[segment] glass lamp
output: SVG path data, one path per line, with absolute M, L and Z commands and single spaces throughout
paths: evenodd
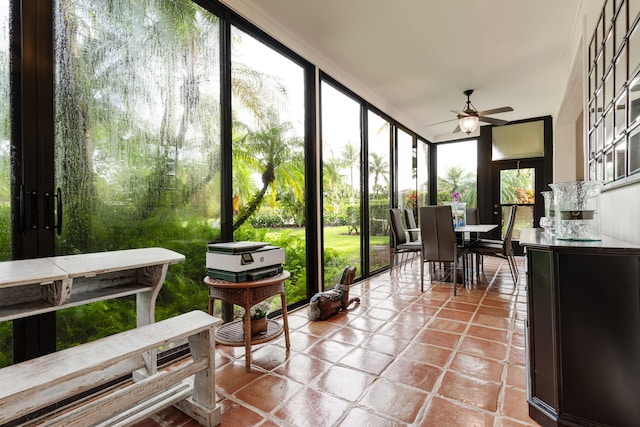
M 461 130 L 467 134 L 469 134 L 475 131 L 477 127 L 480 119 L 476 116 L 470 115 L 459 119 L 459 126 Z

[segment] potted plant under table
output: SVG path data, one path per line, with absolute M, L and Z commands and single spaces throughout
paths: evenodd
M 251 325 L 251 335 L 253 336 L 266 333 L 268 325 L 267 316 L 270 311 L 270 304 L 265 301 L 255 305 L 251 307 L 250 313 Z

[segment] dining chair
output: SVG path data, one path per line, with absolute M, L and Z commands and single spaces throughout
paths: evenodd
M 453 226 L 453 220 L 452 211 L 449 206 L 425 206 L 420 208 L 419 216 L 420 220 L 421 241 L 422 245 L 420 277 L 421 281 L 421 291 L 424 291 L 424 266 L 425 262 L 430 263 L 431 271 L 431 280 L 433 280 L 434 268 L 434 262 L 444 262 L 453 264 L 452 270 L 453 294 L 457 295 L 457 275 L 458 259 L 462 257 L 463 269 L 463 284 L 466 285 L 466 248 L 458 246 L 455 232 Z
M 405 216 L 405 222 L 408 229 L 418 230 L 418 227 L 416 223 L 413 209 L 405 208 L 404 212 Z M 409 239 L 411 241 L 420 241 L 420 231 L 408 231 Z
M 472 253 L 476 254 L 476 266 L 477 274 L 479 274 L 479 270 L 482 265 L 484 255 L 500 257 L 507 260 L 509 265 L 511 275 L 515 285 L 517 283 L 519 274 L 512 245 L 512 237 L 517 207 L 512 205 L 508 216 L 503 240 L 480 239 L 470 244 L 469 249 Z
M 478 208 L 466 208 L 466 223 L 470 225 L 475 225 L 480 224 L 479 217 L 479 213 Z
M 402 213 L 400 209 L 396 208 L 390 208 L 390 220 L 393 239 L 391 265 L 391 269 L 392 271 L 395 265 L 396 256 L 400 253 L 400 266 L 404 257 L 410 253 L 418 254 L 421 250 L 421 245 L 420 241 L 407 241 L 407 238 L 402 220 Z

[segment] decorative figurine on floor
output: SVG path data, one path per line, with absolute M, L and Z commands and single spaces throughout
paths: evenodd
M 343 271 L 339 283 L 332 289 L 324 292 L 320 292 L 316 294 L 311 298 L 309 308 L 309 318 L 312 320 L 326 320 L 326 319 L 342 310 L 346 310 L 353 302 L 360 303 L 360 298 L 355 298 L 349 299 L 349 291 L 355 277 L 356 267 L 351 267 L 347 266 Z

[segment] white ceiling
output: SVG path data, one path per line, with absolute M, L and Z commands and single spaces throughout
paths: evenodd
M 582 28 L 583 2 L 595 4 L 598 13 L 603 0 L 397 0 L 393 2 L 380 0 L 222 0 L 229 6 L 308 60 L 401 123 L 431 141 L 441 141 L 465 137 L 463 133 L 451 134 L 456 125 L 455 121 L 433 126 L 426 125 L 455 118 L 451 111 L 464 108 L 466 99 L 462 92 L 466 89 L 475 89 L 470 101 L 480 111 L 505 106 L 512 106 L 514 111 L 493 116 L 508 121 L 558 114 Z

